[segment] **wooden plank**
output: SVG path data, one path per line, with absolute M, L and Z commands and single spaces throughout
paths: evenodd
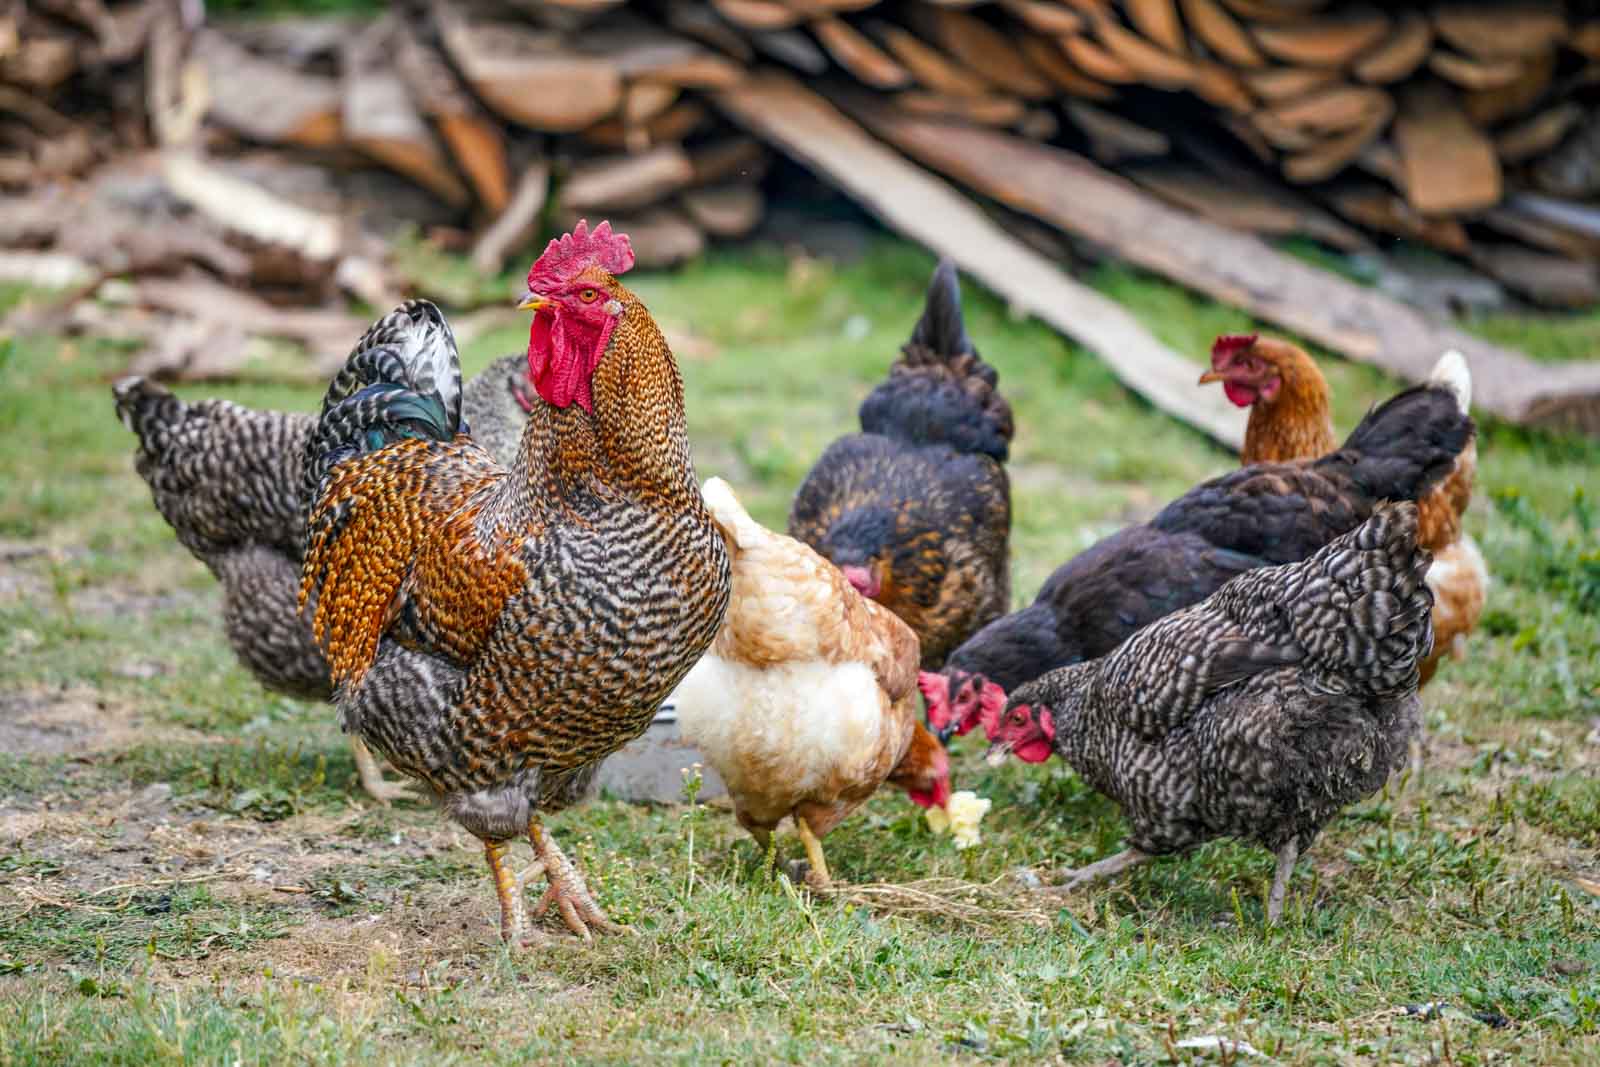
M 873 131 L 927 165 L 982 190 L 985 195 L 1091 241 L 1126 260 L 1284 328 L 1325 347 L 1413 381 L 1425 380 L 1440 353 L 1455 347 L 1471 362 L 1477 406 L 1511 421 L 1581 427 L 1600 435 L 1600 362 L 1545 365 L 1429 318 L 1421 311 L 1274 249 L 1253 236 L 1233 231 L 1167 205 L 1123 179 L 1070 152 L 996 132 L 909 117 L 862 98 L 851 98 L 849 106 Z
M 802 163 L 822 173 L 898 231 L 951 259 L 978 281 L 1098 353 L 1125 384 L 1163 410 L 1199 428 L 1230 448 L 1242 443 L 1243 417 L 1223 399 L 1193 388 L 1195 364 L 1168 349 L 1120 305 L 1069 278 L 1051 261 L 1001 230 L 977 206 L 950 185 L 909 162 L 874 138 L 829 103 L 786 76 L 770 74 L 754 77 L 737 91 L 716 96 L 718 106 L 731 118 L 784 148 Z M 931 123 L 942 130 L 949 124 Z

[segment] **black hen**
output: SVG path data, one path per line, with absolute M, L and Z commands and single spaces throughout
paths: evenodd
M 1384 504 L 1364 523 L 1298 563 L 1255 570 L 1228 583 L 1204 601 L 1147 626 L 1106 657 L 1048 673 L 1018 688 L 990 733 L 992 758 L 1012 753 L 1032 763 L 1058 753 L 1092 786 L 1119 803 L 1130 823 L 1128 850 L 1067 875 L 1063 891 L 1221 836 L 1252 840 L 1277 853 L 1277 870 L 1267 909 L 1270 923 L 1279 920 L 1287 880 L 1297 857 L 1343 807 L 1372 794 L 1403 764 L 1420 722 L 1419 665 L 1432 647 L 1432 595 L 1424 579 L 1432 556 L 1418 545 L 1418 513 L 1414 503 Z
M 788 532 L 838 565 L 858 591 L 892 610 L 918 634 L 923 668 L 938 667 L 952 648 L 1008 608 L 1010 501 L 1005 463 L 1013 430 L 1011 408 L 996 389 L 997 373 L 979 357 L 964 330 L 956 269 L 946 260 L 935 269 L 923 314 L 887 379 L 864 400 L 858 412 L 862 431 L 834 442 L 816 463 L 797 492 L 790 515 Z
M 1408 389 L 1371 411 L 1338 451 L 1314 460 L 1243 467 L 1195 487 L 1146 523 L 1110 535 L 1063 565 L 1049 578 L 1031 606 L 990 623 L 951 654 L 941 675 L 925 675 L 921 681 L 931 727 L 942 737 L 966 732 L 999 712 L 1008 691 L 1048 671 L 1106 654 L 1148 623 L 1205 598 L 1245 570 L 1301 560 L 1366 519 L 1381 500 L 1416 500 L 1452 470 L 1457 456 L 1474 440 L 1475 427 L 1449 388 L 1434 384 Z
M 117 382 L 114 392 L 118 417 L 139 439 L 135 468 L 148 484 L 157 507 L 184 546 L 209 567 L 222 585 L 224 633 L 242 664 L 267 688 L 301 699 L 326 701 L 333 696 L 329 665 L 296 608 L 306 536 L 305 455 L 318 421 L 313 414 L 255 410 L 216 398 L 189 405 L 155 382 L 136 377 Z M 526 356 L 520 353 L 499 359 L 463 387 L 460 405 L 469 428 L 502 463 L 512 460 L 526 419 Z M 384 781 L 374 760 L 353 736 L 352 743 L 364 788 L 377 799 L 409 796 L 402 788 Z

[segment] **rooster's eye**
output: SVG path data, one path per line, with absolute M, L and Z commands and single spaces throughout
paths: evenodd
M 586 303 L 593 303 L 598 297 L 598 292 L 592 288 L 587 288 L 580 291 L 578 295 L 580 300 Z

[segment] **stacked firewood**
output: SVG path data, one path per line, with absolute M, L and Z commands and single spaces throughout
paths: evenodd
M 767 147 L 726 120 L 718 106 L 761 66 L 788 67 L 843 104 L 862 99 L 918 117 L 956 120 L 1082 151 L 1185 209 L 1257 233 L 1301 232 L 1346 249 L 1371 247 L 1371 235 L 1407 237 L 1469 262 L 1526 296 L 1556 305 L 1600 300 L 1600 14 L 1590 4 L 1537 0 L 1378 5 L 1337 0 L 493 0 L 399 4 L 377 18 L 201 24 L 195 0 L 14 0 L 0 11 L 0 186 L 28 187 L 86 170 L 121 146 L 194 138 L 214 158 L 266 146 L 332 167 L 377 166 L 403 176 L 445 208 L 482 265 L 496 268 L 537 233 L 582 215 L 607 215 L 630 231 L 645 262 L 666 263 L 695 254 L 710 237 L 740 237 L 761 222 Z

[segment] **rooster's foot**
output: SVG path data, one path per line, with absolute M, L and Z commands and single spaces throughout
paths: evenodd
M 536 867 L 549 879 L 549 887 L 533 911 L 534 917 L 542 917 L 553 903 L 568 929 L 585 941 L 592 940 L 591 928 L 610 933 L 631 933 L 631 928 L 612 921 L 599 906 L 576 867 L 539 823 L 535 819 L 529 826 L 529 838 L 540 860 Z
M 1133 867 L 1149 861 L 1152 857 L 1136 849 L 1129 848 L 1113 856 L 1079 868 L 1064 868 L 1054 873 L 1059 883 L 1040 890 L 1046 893 L 1064 895 L 1089 885 L 1115 876 Z
M 358 737 L 351 736 L 350 744 L 361 784 L 365 792 L 385 807 L 398 800 L 414 801 L 420 798 L 404 783 L 391 782 L 384 777 L 375 757 Z

